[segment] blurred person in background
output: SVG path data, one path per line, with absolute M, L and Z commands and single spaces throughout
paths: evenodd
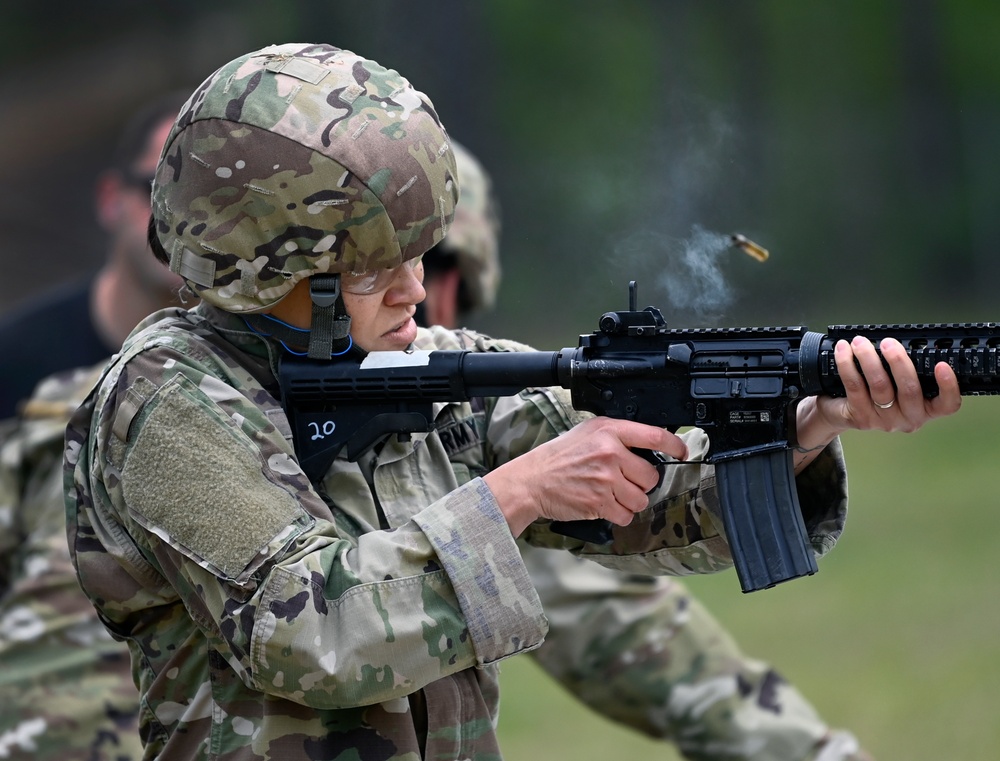
M 564 552 L 535 547 L 522 542 L 519 547 L 550 623 L 544 644 L 530 654 L 548 674 L 596 712 L 653 737 L 674 743 L 684 758 L 705 761 L 858 761 L 870 759 L 850 732 L 831 729 L 804 696 L 769 664 L 746 657 L 731 636 L 678 579 L 620 573 Z M 475 313 L 493 308 L 501 279 L 499 206 L 489 174 L 475 156 L 453 139 L 460 190 L 454 221 L 446 237 L 423 256 L 425 300 L 417 307 L 417 324 L 459 328 Z
M 0 759 L 126 761 L 141 758 L 142 748 L 138 732 L 138 698 L 126 645 L 111 638 L 79 586 L 66 541 L 62 457 L 65 423 L 100 375 L 100 369 L 134 326 L 148 313 L 177 303 L 182 280 L 168 271 L 150 254 L 146 237 L 150 212 L 150 183 L 162 146 L 187 93 L 170 93 L 154 100 L 135 113 L 122 130 L 111 164 L 97 179 L 94 204 L 99 223 L 109 236 L 106 263 L 93 279 L 61 288 L 6 319 L 0 332 L 4 368 L 1 394 L 7 419 L 0 430 L 0 751 Z
M 126 123 L 113 154 L 111 164 L 96 180 L 93 201 L 97 222 L 108 238 L 104 264 L 93 277 L 54 288 L 0 318 L 0 420 L 14 416 L 19 402 L 27 397 L 42 378 L 62 370 L 93 365 L 110 357 L 141 318 L 167 305 L 178 304 L 178 292 L 184 281 L 154 260 L 147 249 L 146 230 L 148 224 L 150 185 L 160 152 L 171 125 L 186 96 L 180 92 L 164 95 L 142 108 Z

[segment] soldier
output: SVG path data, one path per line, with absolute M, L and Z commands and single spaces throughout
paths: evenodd
M 520 550 L 549 622 L 545 643 L 531 653 L 543 669 L 595 711 L 651 736 L 671 741 L 686 758 L 719 761 L 859 761 L 870 759 L 851 732 L 830 729 L 805 697 L 768 664 L 747 657 L 729 634 L 679 580 L 619 573 L 567 553 L 521 543 Z M 452 139 L 461 193 L 449 235 L 423 256 L 425 300 L 417 307 L 417 324 L 458 328 L 472 314 L 493 308 L 500 282 L 500 211 L 487 170 L 468 150 Z
M 39 388 L 20 421 L 6 421 L 0 446 L 0 588 L 0 719 L 0 759 L 125 761 L 141 758 L 142 748 L 138 735 L 138 695 L 132 679 L 128 650 L 110 637 L 79 587 L 66 545 L 64 495 L 61 467 L 65 423 L 100 373 L 81 371 L 51 378 Z
M 500 210 L 489 175 L 476 157 L 458 142 L 451 140 L 459 176 L 460 194 L 453 222 L 445 238 L 423 256 L 425 299 L 417 305 L 415 320 L 421 326 L 439 325 L 450 329 L 459 328 L 470 315 L 490 310 L 494 307 L 502 273 L 499 254 Z
M 182 280 L 153 259 L 147 248 L 150 182 L 167 135 L 186 96 L 174 92 L 155 99 L 133 114 L 118 139 L 110 167 L 97 178 L 94 205 L 99 223 L 109 236 L 106 262 L 94 278 L 53 291 L 6 319 L 0 330 L 0 342 L 5 370 L 0 388 L 0 406 L 9 414 L 46 373 L 56 373 L 41 384 L 31 401 L 22 405 L 18 419 L 7 420 L 0 435 L 0 707 L 0 759 L 23 758 L 91 761 L 139 759 L 143 750 L 138 736 L 138 700 L 127 648 L 110 637 L 79 587 L 66 544 L 64 496 L 61 467 L 65 424 L 100 374 L 92 365 L 102 365 L 142 316 L 178 302 Z
M 745 658 L 720 627 L 679 582 L 618 574 L 565 553 L 523 545 L 519 547 L 550 623 L 545 643 L 532 653 L 545 669 L 599 712 L 675 743 L 690 757 L 763 760 L 812 758 L 822 750 L 833 761 L 832 748 L 848 754 L 857 744 L 848 733 L 830 733 L 802 698 L 766 665 Z M 0 673 L 24 675 L 0 689 L 3 704 L 11 707 L 0 721 L 0 757 L 100 758 L 104 752 L 119 760 L 138 757 L 141 750 L 137 731 L 138 695 L 131 678 L 126 646 L 107 637 L 89 601 L 79 591 L 66 547 L 60 461 L 65 423 L 100 374 L 103 362 L 94 369 L 59 373 L 43 382 L 0 449 L 0 513 L 11 518 L 2 535 L 9 547 L 0 556 L 16 555 L 25 561 L 12 569 L 10 587 L 0 608 Z M 473 311 L 492 307 L 500 278 L 498 248 L 499 220 L 488 176 L 469 152 L 452 142 L 462 188 L 455 218 L 446 238 L 423 256 L 427 297 L 418 307 L 417 323 L 427 325 L 422 306 L 432 323 L 452 327 Z M 675 696 L 706 692 L 719 696 L 713 708 L 701 712 Z M 99 678 L 80 675 L 88 658 L 105 666 Z M 650 648 L 648 632 L 657 632 L 667 647 Z M 56 637 L 58 631 L 87 632 L 87 637 Z M 81 319 L 64 310 L 54 318 Z M 76 651 L 72 664 L 65 664 L 67 651 Z M 49 599 L 60 602 L 47 611 L 44 606 Z
M 175 759 L 497 758 L 498 662 L 541 645 L 548 625 L 516 541 L 566 549 L 633 572 L 714 571 L 732 562 L 712 512 L 717 504 L 711 466 L 673 468 L 655 490 L 659 474 L 630 448 L 653 449 L 669 458 L 701 460 L 707 442 L 702 431 L 677 436 L 655 427 L 577 414 L 562 391 L 535 388 L 513 397 L 441 405 L 436 428 L 472 423 L 477 436 L 470 447 L 446 449 L 439 433 L 387 436 L 355 463 L 340 457 L 313 483 L 300 468 L 276 383 L 281 358 L 295 352 L 322 361 L 408 347 L 528 352 L 526 346 L 442 328 L 418 330 L 412 316 L 424 294 L 420 256 L 447 233 L 458 191 L 451 147 L 429 100 L 395 72 L 330 45 L 286 44 L 243 55 L 209 76 L 183 108 L 165 146 L 154 180 L 150 245 L 202 298 L 194 310 L 168 310 L 140 323 L 68 426 L 66 453 L 68 538 L 81 585 L 113 635 L 129 643 L 144 708 L 139 722 L 147 756 Z M 960 405 L 956 376 L 945 365 L 936 369 L 941 395 L 927 402 L 901 345 L 883 345 L 888 371 L 869 342 L 841 343 L 835 352 L 848 397 L 803 399 L 797 420 L 796 485 L 817 554 L 827 551 L 839 536 L 846 508 L 845 471 L 837 436 L 846 429 L 913 430 Z M 612 545 L 586 545 L 551 532 L 550 521 L 599 518 L 618 526 Z
M 165 306 L 182 304 L 177 294 L 184 281 L 151 259 L 144 234 L 148 223 L 150 182 L 166 135 L 186 97 L 180 93 L 169 93 L 153 100 L 135 113 L 125 126 L 115 148 L 110 166 L 98 176 L 94 191 L 94 208 L 98 224 L 107 235 L 108 247 L 102 268 L 92 277 L 55 288 L 0 319 L 0 357 L 6 370 L 0 378 L 0 420 L 14 416 L 17 403 L 26 398 L 44 377 L 63 370 L 97 364 L 115 352 L 133 327 L 145 316 Z

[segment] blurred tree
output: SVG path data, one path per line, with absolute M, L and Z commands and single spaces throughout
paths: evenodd
M 507 277 L 498 312 L 485 322 L 488 328 L 555 346 L 594 326 L 595 312 L 622 304 L 628 278 L 640 278 L 642 299 L 669 307 L 661 276 L 693 231 L 744 232 L 773 251 L 763 267 L 736 255 L 715 262 L 733 297 L 726 308 L 700 314 L 674 310 L 673 320 L 766 323 L 995 318 L 989 284 L 1000 268 L 992 249 L 1000 219 L 992 210 L 1000 181 L 993 170 L 1000 152 L 1000 65 L 991 34 L 1000 12 L 985 0 L 962 2 L 792 4 L 779 0 L 750 3 L 635 0 L 531 3 L 527 0 L 439 1 L 430 8 L 398 0 L 356 6 L 308 0 L 143 3 L 97 0 L 84 4 L 61 1 L 11 6 L 0 29 L 0 95 L 5 105 L 0 131 L 0 232 L 14 253 L 36 248 L 41 228 L 66 277 L 92 266 L 84 242 L 95 234 L 82 200 L 112 125 L 154 89 L 186 85 L 241 50 L 291 38 L 333 41 L 399 69 L 431 96 L 446 126 L 490 165 L 503 203 Z M 0 284 L 2 303 L 26 296 L 24 259 L 8 254 L 8 285 Z M 555 287 L 570 295 L 559 314 L 546 309 Z M 50 225 L 53 197 L 81 199 L 58 207 L 60 225 Z

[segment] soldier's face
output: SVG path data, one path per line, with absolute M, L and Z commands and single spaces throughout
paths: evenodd
M 151 294 L 159 294 L 176 290 L 184 281 L 157 261 L 148 248 L 147 230 L 150 214 L 151 181 L 156 168 L 160 153 L 172 127 L 172 119 L 165 119 L 150 132 L 143 152 L 135 160 L 127 173 L 112 172 L 105 175 L 99 190 L 99 210 L 102 224 L 110 236 L 113 254 L 133 285 Z
M 351 318 L 351 334 L 355 343 L 366 351 L 404 350 L 416 337 L 417 327 L 413 318 L 417 304 L 424 299 L 426 294 L 422 284 L 424 272 L 422 262 L 414 266 L 402 266 L 397 269 L 395 275 L 385 290 L 369 294 L 356 294 L 345 291 L 343 295 L 345 307 Z
M 415 266 L 399 266 L 385 288 L 374 293 L 360 294 L 343 291 L 344 305 L 351 318 L 351 333 L 354 343 L 366 351 L 404 350 L 416 337 L 417 327 L 413 318 L 417 304 L 423 300 L 426 294 L 422 284 L 424 273 L 423 264 L 418 262 Z M 307 328 L 311 325 L 312 309 L 308 278 L 298 282 L 285 298 L 266 311 L 274 317 L 298 328 Z

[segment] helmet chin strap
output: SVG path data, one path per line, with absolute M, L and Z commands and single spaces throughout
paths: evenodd
M 312 359 L 328 360 L 335 356 L 345 355 L 353 349 L 357 352 L 350 335 L 351 319 L 346 310 L 341 291 L 339 274 L 312 276 L 309 280 L 312 308 L 310 329 L 297 328 L 267 314 L 252 314 L 242 317 L 249 328 L 259 335 L 276 339 L 288 352 L 300 356 L 304 354 Z M 298 351 L 305 343 L 308 352 Z
M 344 304 L 339 274 L 312 275 L 309 279 L 310 295 L 312 303 L 312 316 L 308 347 L 308 357 L 314 359 L 328 359 L 332 356 L 344 353 L 351 345 L 350 333 L 351 321 Z

